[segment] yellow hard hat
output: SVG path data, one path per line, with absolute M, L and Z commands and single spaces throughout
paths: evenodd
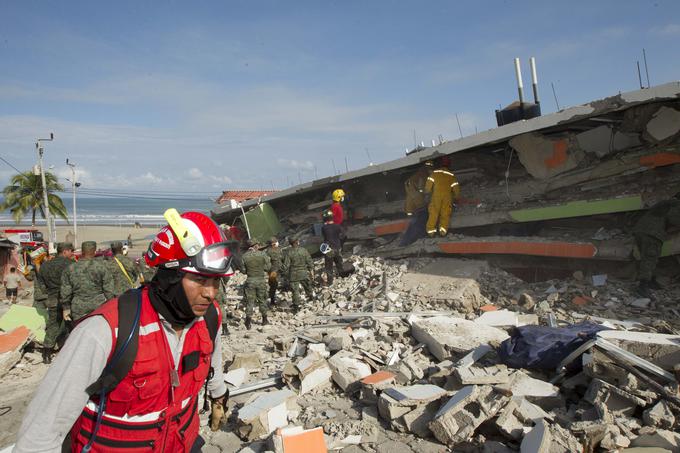
M 333 191 L 332 196 L 333 201 L 338 202 L 342 201 L 345 195 L 345 192 L 341 189 L 337 189 Z

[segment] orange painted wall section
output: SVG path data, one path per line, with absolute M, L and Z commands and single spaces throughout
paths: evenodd
M 573 243 L 563 242 L 546 242 L 496 241 L 491 242 L 483 241 L 456 242 L 440 243 L 439 246 L 443 252 L 451 254 L 513 254 L 543 256 L 565 257 L 580 258 L 593 258 L 597 253 L 597 248 L 592 244 Z
M 403 221 L 399 221 L 381 225 L 375 227 L 375 234 L 379 236 L 401 233 L 407 229 L 409 223 L 408 219 Z
M 30 331 L 24 326 L 19 326 L 10 332 L 5 334 L 0 334 L 0 354 L 10 351 L 12 351 L 24 344 L 30 336 Z
M 658 153 L 652 155 L 644 156 L 640 158 L 640 165 L 647 167 L 658 167 L 676 164 L 680 162 L 680 153 Z
M 319 427 L 320 428 L 311 429 L 299 434 L 294 434 L 283 437 L 283 445 L 284 453 L 328 453 L 323 434 L 323 429 Z
M 544 161 L 547 168 L 553 169 L 563 165 L 567 159 L 567 154 L 568 144 L 567 140 L 563 139 L 558 141 L 553 144 L 553 155 L 549 158 Z

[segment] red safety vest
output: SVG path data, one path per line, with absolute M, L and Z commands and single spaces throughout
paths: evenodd
M 136 358 L 129 373 L 107 396 L 105 412 L 102 423 L 90 452 L 189 452 L 198 435 L 199 419 L 197 411 L 199 391 L 208 376 L 213 346 L 205 321 L 200 317 L 186 333 L 178 370 L 179 386 L 171 386 L 171 372 L 175 364 L 158 314 L 153 308 L 148 297 L 148 290 L 143 288 L 139 335 L 139 345 Z M 98 399 L 92 397 L 71 429 L 71 447 L 73 452 L 80 452 L 90 439 L 95 425 Z M 118 322 L 117 299 L 112 299 L 97 309 L 91 315 L 103 315 L 111 328 L 112 344 L 115 345 Z M 218 306 L 218 321 L 221 325 L 221 314 Z

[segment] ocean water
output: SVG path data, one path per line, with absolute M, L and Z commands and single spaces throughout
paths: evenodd
M 208 198 L 184 199 L 151 199 L 78 197 L 77 202 L 77 220 L 79 225 L 130 225 L 137 222 L 143 225 L 154 226 L 164 224 L 163 214 L 167 208 L 176 208 L 179 212 L 190 211 L 197 211 L 209 214 L 211 209 L 217 206 Z M 0 225 L 15 225 L 9 211 L 1 211 L 0 216 Z M 62 199 L 68 211 L 69 223 L 72 223 L 72 201 L 70 197 L 64 196 Z M 31 217 L 30 213 L 22 220 L 21 225 L 30 225 Z M 36 225 L 44 225 L 45 221 L 37 214 Z M 56 225 L 63 225 L 67 223 L 63 219 L 57 218 Z

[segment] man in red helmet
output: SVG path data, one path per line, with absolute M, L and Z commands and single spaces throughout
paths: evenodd
M 188 452 L 200 447 L 198 404 L 200 389 L 207 380 L 207 393 L 212 399 L 211 429 L 218 430 L 228 395 L 223 378 L 222 354 L 220 345 L 221 313 L 215 301 L 220 278 L 231 274 L 231 250 L 222 232 L 210 218 L 200 213 L 188 212 L 180 216 L 175 210 L 167 210 L 166 214 L 169 224 L 161 230 L 151 244 L 145 257 L 147 264 L 158 269 L 151 281 L 105 303 L 78 324 L 51 366 L 28 408 L 18 436 L 14 452 L 60 451 L 62 442 L 69 443 L 71 451 L 100 452 L 131 448 L 135 451 L 172 452 Z

